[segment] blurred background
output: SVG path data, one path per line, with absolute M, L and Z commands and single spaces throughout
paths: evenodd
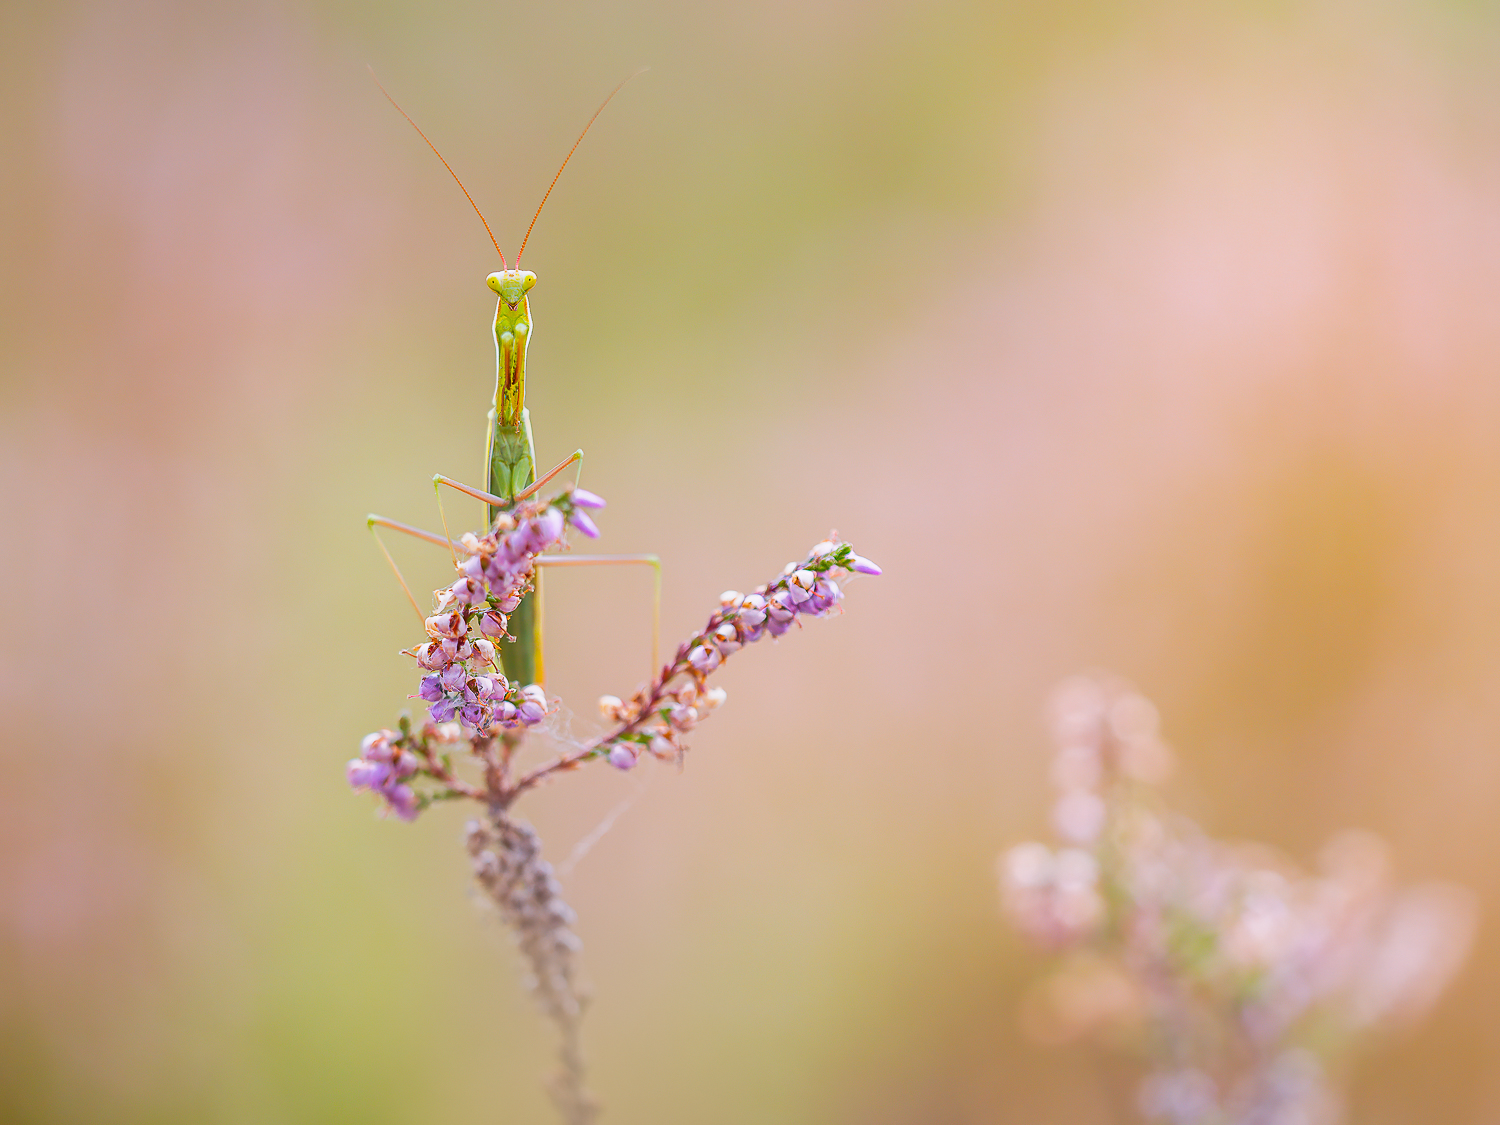
M 524 259 L 537 274 L 529 399 L 544 462 L 586 448 L 585 484 L 607 497 L 604 547 L 663 555 L 667 639 L 695 629 L 724 589 L 764 581 L 834 527 L 887 571 L 851 588 L 847 613 L 729 662 L 729 706 L 697 732 L 687 768 L 576 774 L 521 806 L 559 860 L 627 795 L 636 800 L 567 879 L 595 995 L 585 1037 L 609 1123 L 1082 1124 L 1125 1120 L 1094 1052 L 1030 1044 L 1016 1009 L 1041 964 L 1001 918 L 992 867 L 1001 849 L 1046 830 L 1046 694 L 1059 677 L 1095 666 L 1125 675 L 1157 702 L 1181 767 L 1172 798 L 1218 836 L 1259 838 L 1305 863 L 1335 830 L 1366 827 L 1390 842 L 1399 876 L 1467 884 L 1491 916 L 1500 897 L 1500 440 L 1500 6 L 1480 0 L 640 4 L 135 2 L 8 5 L 0 16 L 0 583 L 0 1117 L 13 1122 L 543 1122 L 551 1035 L 522 993 L 507 936 L 470 901 L 459 808 L 387 823 L 342 778 L 360 737 L 406 706 L 415 622 L 362 523 L 367 510 L 433 527 L 432 472 L 478 480 L 493 371 L 491 246 L 456 186 L 368 79 L 369 63 L 460 172 L 509 254 L 577 131 L 615 82 L 649 64 L 602 116 L 551 197 Z M 1481 1122 L 1500 1118 L 1500 942 L 1483 923 L 1471 962 L 1423 1028 L 1376 1045 L 1351 1087 L 1353 1122 Z M 648 598 L 640 574 L 564 573 L 549 583 L 549 683 L 589 729 L 598 693 L 632 691 L 647 663 Z M 442 553 L 394 546 L 419 590 L 443 579 Z

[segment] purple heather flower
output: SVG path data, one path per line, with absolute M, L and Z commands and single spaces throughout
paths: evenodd
M 849 569 L 862 574 L 877 576 L 882 575 L 882 569 L 872 561 L 862 556 L 851 553 L 848 564 Z
M 394 754 L 391 743 L 394 733 L 385 729 L 366 735 L 361 744 L 361 754 L 363 758 L 374 761 L 390 761 Z
M 570 523 L 588 538 L 598 538 L 600 534 L 598 527 L 585 511 L 580 508 L 573 511 L 570 517 Z
M 386 783 L 391 774 L 391 767 L 387 763 L 362 759 L 352 759 L 346 765 L 346 775 L 350 786 L 355 789 L 377 788 Z
M 429 636 L 436 638 L 456 639 L 462 637 L 466 631 L 466 623 L 462 614 L 454 612 L 433 615 L 425 620 L 425 626 Z
M 486 561 L 484 556 L 475 554 L 460 564 L 460 571 L 469 578 L 476 581 L 484 581 Z
M 403 750 L 397 756 L 393 764 L 395 776 L 399 778 L 409 777 L 420 769 L 421 761 L 417 756 L 409 751 Z
M 784 618 L 773 615 L 765 624 L 765 631 L 773 637 L 779 637 L 785 634 L 791 627 L 795 614 L 788 614 Z
M 415 819 L 418 809 L 415 795 L 410 786 L 399 784 L 385 789 L 381 791 L 387 802 L 390 809 L 400 819 L 408 822 Z
M 433 722 L 444 723 L 452 721 L 457 711 L 457 705 L 454 700 L 446 697 L 431 704 L 429 711 Z
M 436 671 L 441 669 L 446 662 L 446 655 L 438 644 L 434 642 L 428 642 L 414 648 L 413 653 L 419 665 L 426 669 Z
M 732 622 L 725 621 L 715 629 L 712 638 L 715 645 L 723 655 L 727 656 L 741 647 L 738 632 Z
M 477 702 L 472 702 L 464 704 L 460 711 L 460 719 L 469 726 L 477 728 L 485 725 L 487 714 L 487 709 Z
M 545 708 L 533 700 L 527 699 L 516 708 L 516 716 L 520 721 L 528 725 L 532 725 L 541 721 L 546 715 Z
M 460 664 L 454 664 L 447 667 L 441 675 L 441 684 L 444 689 L 451 692 L 457 692 L 463 688 L 466 677 L 465 669 Z
M 443 696 L 442 678 L 436 675 L 422 677 L 418 695 L 419 698 L 430 703 L 438 700 Z
M 575 487 L 570 494 L 574 504 L 583 508 L 600 509 L 606 506 L 606 500 L 587 490 Z
M 624 743 L 616 743 L 611 749 L 608 755 L 608 760 L 610 764 L 623 771 L 633 768 L 637 761 L 636 750 Z
M 503 725 L 513 724 L 516 720 L 517 714 L 517 706 L 508 700 L 502 700 L 495 706 L 495 720 Z
M 536 517 L 532 524 L 533 531 L 539 550 L 544 549 L 562 538 L 565 528 L 565 519 L 562 512 L 554 507 L 548 507 Z
M 466 605 L 472 605 L 482 602 L 485 597 L 485 589 L 481 582 L 472 577 L 464 577 L 454 583 L 450 590 L 454 598 L 460 603 Z
M 772 622 L 781 623 L 790 622 L 797 612 L 797 602 L 786 589 L 777 589 L 766 602 L 766 612 Z M 778 631 L 773 629 L 773 634 L 778 635 L 785 630 Z
M 500 600 L 496 608 L 500 613 L 507 614 L 515 611 L 522 599 L 522 594 L 512 592 Z
M 717 668 L 721 661 L 720 653 L 713 647 L 700 643 L 689 652 L 688 661 L 700 673 L 708 673 Z
M 480 631 L 484 636 L 496 639 L 502 639 L 506 634 L 508 620 L 505 614 L 494 610 L 489 610 L 481 618 L 479 624 Z
M 740 605 L 738 620 L 745 624 L 753 627 L 763 624 L 766 619 L 766 599 L 762 595 L 753 593 L 745 596 Z

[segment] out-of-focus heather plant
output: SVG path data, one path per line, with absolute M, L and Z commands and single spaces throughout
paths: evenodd
M 1414 1020 L 1427 1009 L 1465 958 L 1474 922 L 1472 898 L 1460 888 L 1438 885 L 1397 888 L 1388 881 L 1383 844 L 1368 833 L 1345 833 L 1326 844 L 1316 873 L 1302 872 L 1264 846 L 1218 842 L 1163 804 L 1158 788 L 1172 770 L 1172 755 L 1160 738 L 1155 706 L 1117 680 L 1079 677 L 1059 686 L 1050 708 L 1056 747 L 1051 770 L 1058 793 L 1052 816 L 1061 844 L 1023 843 L 1000 857 L 1004 904 L 1021 931 L 1059 956 L 1056 969 L 1033 989 L 1023 1012 L 1028 1029 L 1043 1041 L 1063 1041 L 1091 1034 L 1138 1055 L 1146 1068 L 1136 1094 L 1141 1118 L 1162 1125 L 1331 1125 L 1343 1119 L 1337 1077 L 1352 1048 L 1372 1032 Z
M 680 764 L 687 747 L 684 736 L 726 699 L 723 689 L 706 681 L 732 653 L 765 637 L 780 637 L 807 617 L 825 617 L 843 601 L 841 582 L 853 573 L 880 574 L 880 568 L 831 536 L 777 577 L 747 594 L 728 590 L 709 619 L 629 701 L 606 695 L 599 700 L 608 730 L 526 770 L 517 761 L 527 733 L 562 706 L 539 685 L 511 683 L 503 673 L 498 646 L 510 642 L 509 616 L 533 588 L 537 557 L 563 545 L 569 525 L 592 538 L 599 532 L 588 512 L 605 506 L 602 498 L 572 487 L 555 497 L 506 504 L 485 534 L 466 533 L 455 546 L 456 581 L 434 593 L 434 612 L 425 619 L 426 640 L 405 651 L 422 670 L 417 696 L 428 705 L 424 720 L 403 712 L 396 727 L 366 735 L 359 756 L 346 765 L 350 785 L 379 795 L 383 811 L 408 822 L 438 801 L 474 801 L 483 812 L 468 823 L 467 844 L 477 887 L 514 935 L 528 970 L 528 986 L 560 1034 L 561 1071 L 550 1085 L 554 1102 L 568 1125 L 594 1121 L 598 1108 L 585 1088 L 578 1027 L 584 1004 L 574 965 L 580 943 L 570 928 L 575 920 L 533 829 L 513 817 L 513 806 L 522 793 L 596 759 L 629 771 L 645 756 Z

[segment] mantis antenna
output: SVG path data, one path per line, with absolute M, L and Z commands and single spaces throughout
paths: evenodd
M 380 82 L 378 78 L 375 74 L 372 67 L 368 67 L 372 79 L 375 83 L 382 93 L 393 106 L 413 127 L 427 144 L 449 172 L 462 191 L 481 220 L 495 247 L 500 257 L 502 263 L 502 267 L 508 269 L 507 263 L 495 237 L 487 221 L 480 210 L 465 186 L 457 174 L 433 143 L 415 122 L 395 100 Z M 603 106 L 599 107 L 602 111 Z M 598 113 L 594 114 L 597 118 Z M 591 118 L 590 124 L 593 123 Z M 609 96 L 613 97 L 613 93 Z M 536 221 L 534 217 L 533 223 Z
M 543 197 L 532 219 L 516 256 L 518 270 L 521 257 L 532 230 L 546 202 L 567 164 L 594 122 L 613 98 L 624 86 L 650 68 L 643 67 L 625 79 L 615 87 L 599 106 L 586 124 L 559 168 Z

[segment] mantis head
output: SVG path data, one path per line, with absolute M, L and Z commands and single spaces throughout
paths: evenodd
M 486 280 L 489 287 L 499 296 L 502 312 L 525 314 L 525 310 L 524 296 L 536 283 L 536 275 L 530 271 L 524 271 L 517 269 L 508 269 L 489 274 Z

